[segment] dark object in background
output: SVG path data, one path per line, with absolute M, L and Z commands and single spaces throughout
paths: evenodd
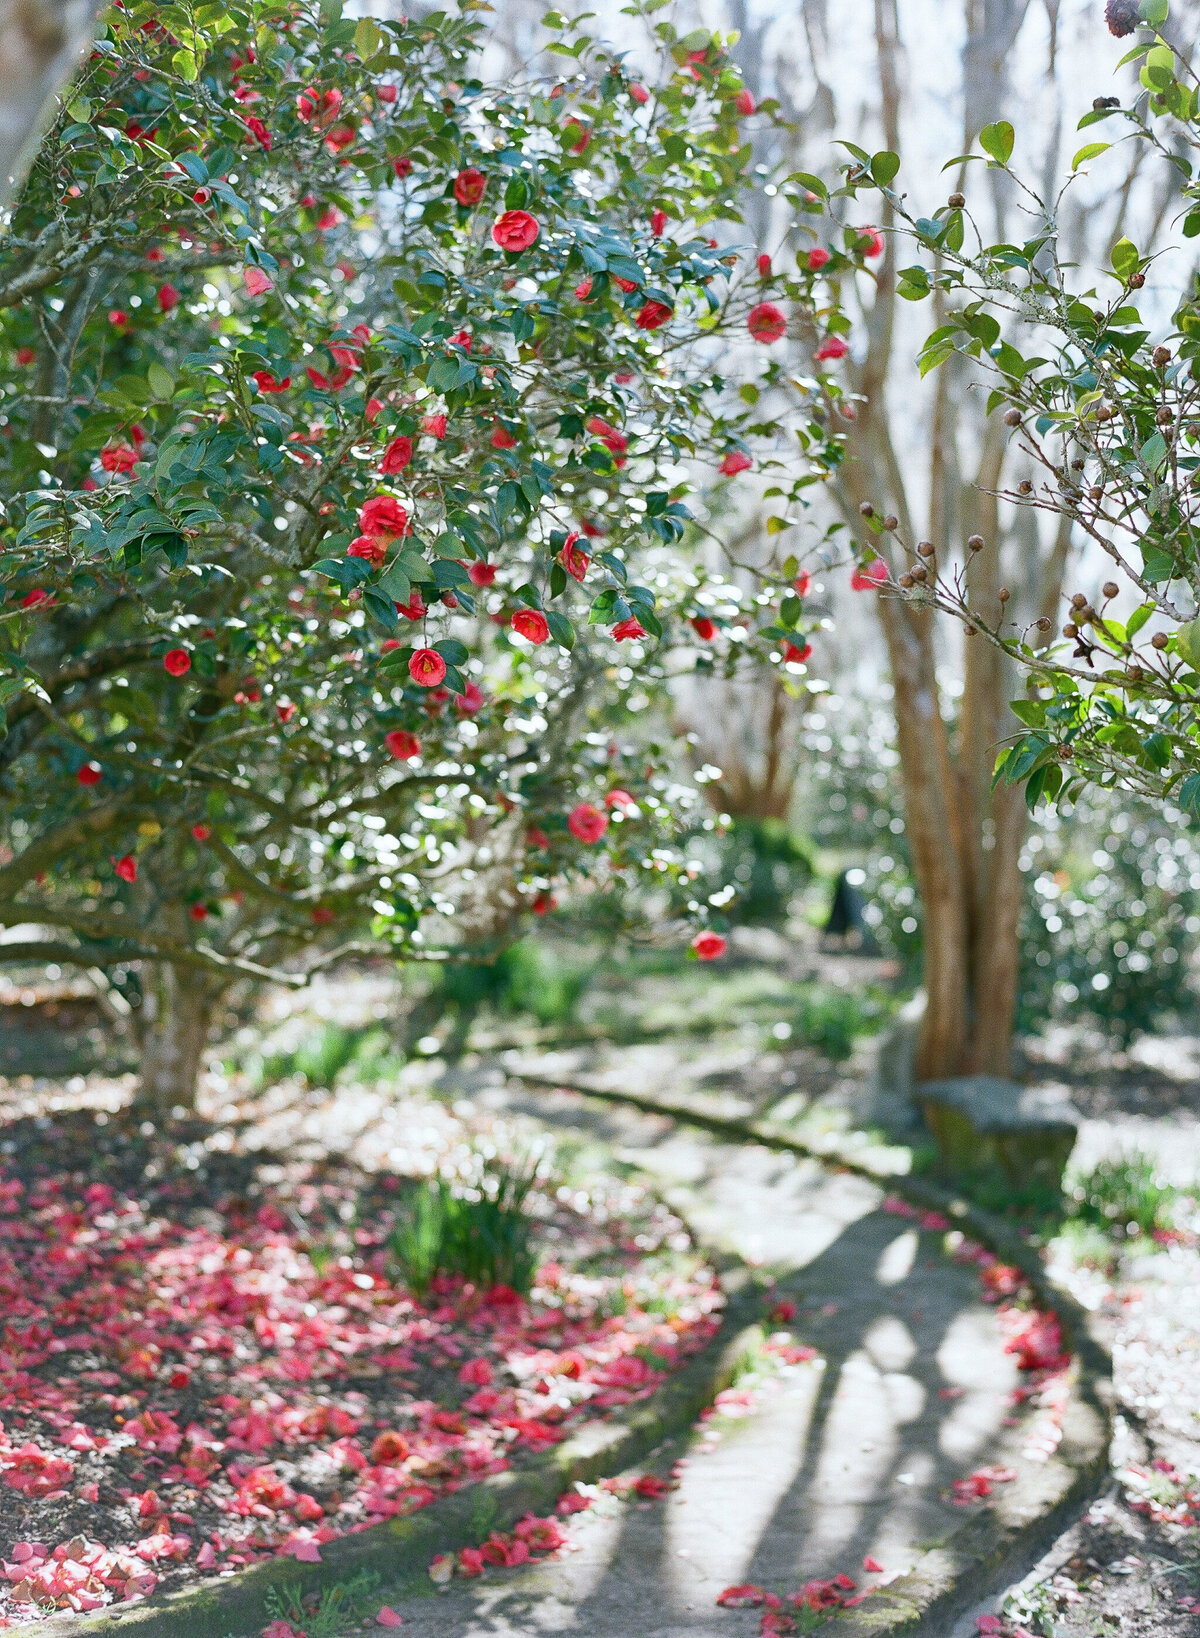
M 823 930 L 824 936 L 841 939 L 847 947 L 858 949 L 866 953 L 873 953 L 876 947 L 864 915 L 865 901 L 857 883 L 863 881 L 863 872 L 859 870 L 843 870 L 838 877 L 828 917 Z

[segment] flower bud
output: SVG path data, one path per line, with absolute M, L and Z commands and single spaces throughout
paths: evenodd
M 1117 596 L 1119 591 L 1118 585 L 1111 581 L 1107 581 L 1102 587 L 1102 594 L 1107 599 L 1111 599 Z
M 973 534 L 968 538 L 967 545 L 972 552 L 977 552 L 983 550 L 985 543 L 983 537 L 977 534 Z
M 1152 360 L 1156 368 L 1163 369 L 1171 361 L 1172 355 L 1171 351 L 1166 345 L 1160 344 L 1153 349 Z
M 1079 633 L 1078 627 L 1072 622 L 1067 622 L 1062 628 L 1062 634 L 1065 638 L 1074 639 L 1078 637 Z
M 1021 423 L 1021 412 L 1014 407 L 1011 407 L 1005 412 L 1004 419 L 1005 424 L 1010 427 L 1018 427 Z
M 966 203 L 964 194 L 956 191 L 948 196 L 948 205 L 955 209 L 962 208 Z

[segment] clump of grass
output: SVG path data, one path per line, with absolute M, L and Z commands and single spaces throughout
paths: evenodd
M 1122 1233 L 1127 1236 L 1147 1235 L 1173 1227 L 1181 1191 L 1160 1176 L 1157 1158 L 1138 1148 L 1098 1162 L 1089 1172 L 1077 1176 L 1068 1191 L 1068 1213 L 1070 1217 L 1112 1233 Z
M 850 1055 L 859 1036 L 879 1028 L 883 1010 L 874 998 L 826 985 L 815 985 L 803 996 L 795 1020 L 794 1030 L 805 1041 L 835 1061 L 841 1061 Z
M 537 1261 L 532 1243 L 533 1224 L 524 1207 L 539 1173 L 541 1163 L 536 1158 L 510 1164 L 493 1163 L 475 1185 L 452 1184 L 439 1178 L 420 1186 L 388 1239 L 388 1246 L 395 1273 L 420 1298 L 438 1276 L 457 1276 L 481 1288 L 504 1284 L 524 1295 L 531 1288 Z
M 268 1588 L 266 1595 L 267 1612 L 273 1619 L 286 1621 L 304 1632 L 307 1638 L 335 1638 L 350 1625 L 361 1623 L 373 1609 L 378 1597 L 379 1576 L 371 1572 L 361 1570 L 350 1581 L 337 1583 L 320 1591 L 302 1595 L 291 1589 Z

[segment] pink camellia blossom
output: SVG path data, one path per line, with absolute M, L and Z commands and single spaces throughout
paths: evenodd
M 486 188 L 486 175 L 476 167 L 468 167 L 458 173 L 454 181 L 453 188 L 454 197 L 460 206 L 467 207 L 473 206 L 481 200 Z
M 590 557 L 576 545 L 580 538 L 580 531 L 571 531 L 559 553 L 559 561 L 566 572 L 579 583 L 584 581 L 590 561 Z
M 343 95 L 339 89 L 333 88 L 323 91 L 311 86 L 297 96 L 296 102 L 297 114 L 301 121 L 321 128 L 334 122 L 342 107 Z
M 383 401 L 377 397 L 373 396 L 367 400 L 364 410 L 364 418 L 368 424 L 373 424 L 385 407 Z
M 163 668 L 173 677 L 178 678 L 183 676 L 191 669 L 191 657 L 187 650 L 181 647 L 170 649 L 163 657 Z
M 422 432 L 440 441 L 446 437 L 448 422 L 446 414 L 440 412 L 424 416 L 422 423 Z
M 412 760 L 420 755 L 421 747 L 419 737 L 405 730 L 397 729 L 385 734 L 384 743 L 390 756 L 399 761 Z
M 536 218 L 524 210 L 517 209 L 504 212 L 494 223 L 491 232 L 492 240 L 506 253 L 520 253 L 531 247 L 539 237 L 540 225 Z
M 856 566 L 851 575 L 850 582 L 851 589 L 855 591 L 873 590 L 888 579 L 888 567 L 882 558 L 876 558 L 864 566 Z
M 733 476 L 751 468 L 753 464 L 752 458 L 745 451 L 731 450 L 724 457 L 719 468 L 720 473 L 725 476 Z
M 810 271 L 819 271 L 828 264 L 831 258 L 829 251 L 822 247 L 818 246 L 809 250 L 806 260 L 807 266 Z
M 650 93 L 644 86 L 639 83 L 634 82 L 629 85 L 629 95 L 639 106 L 643 106 L 649 101 Z
M 460 716 L 473 716 L 481 710 L 485 702 L 485 698 L 482 690 L 476 682 L 470 680 L 465 683 L 464 692 L 455 698 L 454 707 L 456 713 Z
M 699 960 L 708 961 L 717 959 L 723 955 L 727 948 L 727 942 L 724 937 L 711 930 L 703 930 L 695 935 L 690 946 Z
M 252 265 L 246 265 L 243 270 L 243 276 L 245 287 L 249 295 L 253 297 L 261 296 L 273 288 L 273 282 L 262 268 Z
M 389 83 L 383 83 L 375 86 L 375 95 L 380 102 L 390 106 L 396 102 L 398 93 L 397 85 Z
M 444 658 L 435 649 L 422 648 L 415 651 L 409 662 L 409 673 L 412 680 L 420 686 L 427 688 L 434 688 L 444 680 L 447 668 Z
M 363 559 L 375 566 L 381 566 L 386 557 L 386 546 L 380 538 L 363 534 L 357 537 L 347 547 L 347 555 Z
M 391 440 L 384 452 L 380 466 L 380 472 L 385 475 L 391 475 L 401 472 L 411 463 L 413 451 L 412 438 L 405 436 L 399 436 Z
M 161 312 L 165 314 L 171 312 L 180 302 L 180 293 L 171 283 L 165 283 L 157 290 L 157 303 Z
M 812 576 L 810 571 L 805 569 L 800 571 L 793 583 L 794 589 L 799 597 L 803 598 L 808 595 L 812 587 Z
M 771 344 L 781 339 L 786 333 L 786 317 L 779 307 L 772 303 L 764 302 L 756 305 L 751 309 L 747 317 L 747 327 L 753 339 L 762 344 Z
M 612 627 L 611 634 L 615 641 L 634 640 L 644 637 L 648 634 L 636 617 L 629 617 L 619 622 Z
M 467 571 L 468 577 L 472 584 L 480 588 L 492 585 L 496 577 L 496 567 L 490 563 L 479 561 L 474 561 L 468 565 Z
M 600 440 L 614 455 L 624 453 L 628 447 L 628 439 L 625 434 L 598 415 L 591 415 L 585 423 L 585 429 Z
M 513 631 L 535 645 L 540 645 L 548 639 L 549 633 L 548 623 L 545 615 L 539 611 L 531 609 L 520 609 L 513 613 L 510 624 Z
M 375 1619 L 377 1625 L 386 1628 L 398 1628 L 404 1623 L 402 1618 L 391 1606 L 383 1606 L 377 1613 Z
M 108 315 L 108 321 L 118 330 L 124 332 L 129 324 L 129 316 L 126 311 L 119 309 L 112 309 Z
M 358 520 L 362 533 L 386 541 L 410 535 L 411 529 L 409 515 L 405 507 L 391 495 L 378 495 L 366 501 L 359 511 Z
M 636 802 L 632 795 L 623 789 L 617 788 L 607 793 L 604 799 L 605 806 L 611 810 L 616 809 L 626 812 L 636 809 Z
M 673 315 L 670 306 L 656 300 L 647 300 L 640 309 L 635 320 L 637 328 L 644 331 L 653 331 L 668 323 Z
M 609 822 L 607 815 L 594 805 L 587 803 L 579 803 L 568 816 L 568 828 L 572 834 L 582 842 L 588 845 L 596 844 L 607 830 Z
M 735 101 L 735 105 L 738 113 L 744 116 L 750 116 L 756 112 L 757 106 L 754 96 L 747 88 L 743 88 L 739 93 Z
M 825 339 L 814 353 L 814 359 L 819 362 L 826 362 L 839 360 L 847 355 L 849 351 L 849 345 L 846 339 L 840 335 L 830 335 Z
M 591 297 L 593 286 L 593 278 L 589 275 L 574 288 L 574 296 L 580 301 L 586 301 Z
M 493 1370 L 488 1360 L 484 1358 L 477 1358 L 463 1363 L 458 1373 L 458 1381 L 466 1385 L 489 1387 L 493 1380 Z
M 757 258 L 757 268 L 760 278 L 764 280 L 771 278 L 772 274 L 772 264 L 770 255 L 766 253 L 760 253 Z
M 880 230 L 872 224 L 855 229 L 860 240 L 865 240 L 866 244 L 862 251 L 864 258 L 871 259 L 882 255 L 885 248 L 884 238 Z
M 137 881 L 137 863 L 132 855 L 126 855 L 118 859 L 113 859 L 113 868 L 116 875 L 124 881 L 131 884 Z

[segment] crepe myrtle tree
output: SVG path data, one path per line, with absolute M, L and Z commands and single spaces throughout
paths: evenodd
M 356 22 L 323 5 L 115 6 L 34 162 L 0 253 L 1 688 L 7 723 L 0 756 L 5 825 L 0 904 L 8 960 L 72 962 L 130 979 L 142 1043 L 143 1098 L 161 1112 L 190 1104 L 213 1009 L 232 981 L 299 983 L 351 953 L 444 959 L 493 953 L 564 886 L 656 881 L 660 911 L 709 920 L 679 839 L 691 822 L 665 748 L 642 742 L 627 769 L 620 734 L 667 672 L 726 639 L 700 603 L 705 576 L 687 561 L 688 488 L 793 435 L 729 392 L 719 368 L 728 335 L 741 335 L 761 370 L 811 286 L 772 290 L 770 272 L 736 244 L 747 160 L 745 94 L 720 38 L 657 26 L 662 75 L 644 87 L 601 45 L 550 13 L 550 45 L 565 64 L 561 81 L 491 89 L 470 76 L 480 28 L 471 15 Z M 789 494 L 837 462 L 837 440 L 820 419 L 800 427 L 807 457 Z
M 1105 16 L 1114 35 L 1137 35 L 1122 64 L 1137 63 L 1140 90 L 1125 106 L 1119 97 L 1099 96 L 1078 123 L 1090 131 L 1057 198 L 1045 200 L 1025 181 L 1012 157 L 1018 136 L 1005 122 L 984 129 L 979 158 L 1021 192 L 1032 232 L 1023 244 L 970 245 L 970 217 L 955 198 L 932 218 L 913 218 L 894 200 L 924 258 L 900 274 L 913 300 L 940 290 L 954 305 L 924 345 L 919 366 L 926 373 L 956 354 L 968 356 L 992 379 L 988 407 L 1027 454 L 1034 474 L 999 494 L 1004 503 L 1052 514 L 1081 546 L 1089 583 L 1066 593 L 1059 615 L 1019 623 L 1010 614 L 1016 587 L 996 586 L 984 597 L 970 563 L 953 576 L 939 572 L 936 558 L 912 558 L 894 583 L 907 598 L 955 614 L 973 640 L 991 643 L 1028 672 L 1028 695 L 1011 706 L 1027 730 L 997 749 L 994 782 L 1023 788 L 1027 803 L 1067 802 L 1089 784 L 1127 790 L 1166 804 L 1179 820 L 1200 818 L 1200 288 L 1193 274 L 1166 321 L 1142 313 L 1164 272 L 1159 258 L 1200 235 L 1200 95 L 1193 66 L 1171 42 L 1167 0 L 1110 0 Z M 1122 235 L 1111 245 L 1106 265 L 1080 268 L 1059 257 L 1057 225 L 1066 191 L 1110 150 L 1134 144 L 1157 152 L 1178 194 L 1169 230 L 1143 246 Z M 969 542 L 976 566 L 986 563 L 991 543 L 980 535 Z

